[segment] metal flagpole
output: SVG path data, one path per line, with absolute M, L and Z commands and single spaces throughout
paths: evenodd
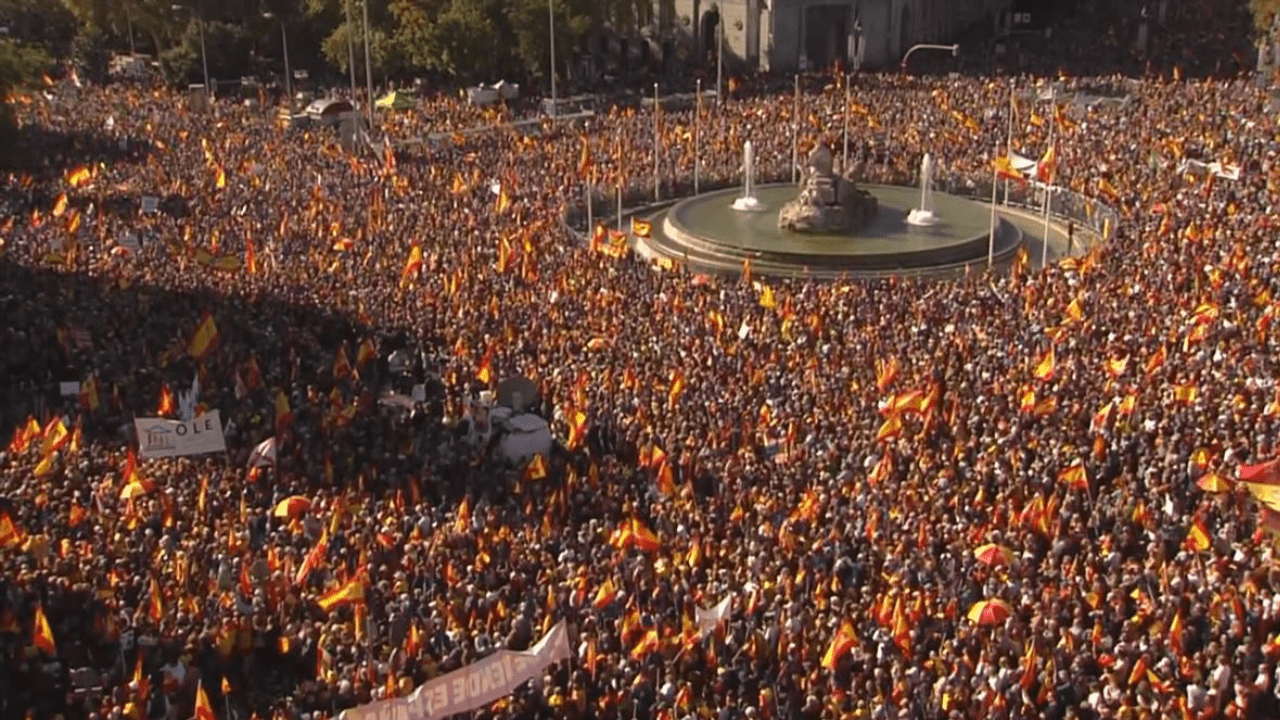
M 702 82 L 699 77 L 696 84 L 696 94 L 695 116 L 693 126 L 694 156 L 693 161 L 693 187 L 695 195 L 699 194 L 700 136 L 700 122 L 702 111 Z
M 350 78 L 352 101 L 354 102 L 356 98 L 357 87 L 356 80 L 356 74 L 354 62 L 354 40 L 350 6 L 351 0 L 345 0 L 344 6 L 348 45 Z
M 989 239 L 988 242 L 988 269 L 993 268 L 996 228 L 996 212 L 997 200 L 998 174 L 995 168 L 995 164 L 993 161 L 993 184 L 991 201 Z M 995 152 L 998 154 L 998 145 Z
M 659 84 L 654 82 L 654 190 L 655 192 L 654 197 L 656 203 L 660 198 L 660 178 L 659 155 L 659 149 L 661 145 L 659 134 Z
M 617 213 L 616 228 L 620 233 L 623 229 L 622 226 L 623 204 L 623 192 L 621 182 L 619 182 L 617 189 Z
M 588 223 L 587 224 L 588 232 L 594 232 L 594 222 L 592 198 L 592 177 L 594 173 L 594 169 L 589 169 L 587 178 L 585 180 L 585 197 Z
M 1016 80 L 1011 79 L 1010 84 L 1010 99 L 1009 116 L 1007 125 L 1006 156 L 1011 158 L 1012 148 L 1012 135 L 1014 124 L 1014 117 L 1016 109 L 1014 89 L 1016 85 Z M 1004 205 L 1008 206 L 1009 200 L 1010 182 L 1007 177 L 1004 182 Z
M 718 32 L 717 43 L 716 93 L 718 105 L 722 105 L 724 101 L 722 90 L 723 76 L 723 52 L 724 30 L 724 20 L 723 13 L 718 13 L 717 28 Z
M 1041 267 L 1046 266 L 1049 240 L 1050 198 L 1053 186 L 1052 181 L 1053 168 L 1052 163 L 1048 169 L 1048 175 L 1041 179 L 1044 194 L 1043 205 L 1043 239 L 1041 261 Z M 1056 88 L 1051 87 L 1050 108 L 1051 114 L 1049 140 L 1048 146 L 1051 153 L 1054 147 L 1056 130 Z M 1053 155 L 1054 164 L 1056 164 L 1056 151 Z
M 554 7 L 553 0 L 548 0 L 550 44 L 550 74 L 552 110 L 550 114 L 553 118 L 557 116 L 558 112 L 557 105 L 557 93 L 555 63 L 556 58 L 555 43 L 555 38 Z
M 849 167 L 848 163 L 849 155 L 849 127 L 850 119 L 849 115 L 850 111 L 850 86 L 852 78 L 852 74 L 845 74 L 844 112 L 843 115 L 843 148 L 842 171 L 847 177 L 849 173 Z
M 792 183 L 798 182 L 798 139 L 800 120 L 800 80 L 798 72 L 794 80 L 795 93 L 794 91 L 793 116 L 792 151 L 791 165 L 792 163 Z

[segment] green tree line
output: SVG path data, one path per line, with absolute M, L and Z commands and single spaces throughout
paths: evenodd
M 54 60 L 74 60 L 86 80 L 104 72 L 110 53 L 136 51 L 154 56 L 173 83 L 197 80 L 201 73 L 199 29 L 203 25 L 210 74 L 217 79 L 279 72 L 283 64 L 283 35 L 287 36 L 292 66 L 315 72 L 327 68 L 346 75 L 350 56 L 347 39 L 353 38 L 356 66 L 364 67 L 364 18 L 368 15 L 370 59 L 377 80 L 428 76 L 459 82 L 492 81 L 504 78 L 546 79 L 550 39 L 549 11 L 554 12 L 557 53 L 566 58 L 605 28 L 629 35 L 653 19 L 654 5 L 645 0 L 0 0 L 0 27 L 9 26 L 11 42 L 43 48 Z

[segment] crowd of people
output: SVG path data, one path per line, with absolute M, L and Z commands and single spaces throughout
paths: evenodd
M 1028 719 L 1278 718 L 1280 710 L 1280 582 L 1267 510 L 1235 481 L 1240 468 L 1271 460 L 1280 405 L 1272 356 L 1277 250 L 1270 217 L 1279 184 L 1274 107 L 1250 78 L 1175 79 L 1170 71 L 1130 79 L 1074 73 L 1055 89 L 1062 111 L 1039 99 L 1056 78 L 862 75 L 853 80 L 852 141 L 865 180 L 909 183 L 927 151 L 953 188 L 985 182 L 1013 124 L 1013 151 L 1041 158 L 1054 134 L 1057 183 L 1116 207 L 1122 219 L 1111 240 L 1049 266 L 941 282 L 914 279 L 831 282 L 707 276 L 597 252 L 562 220 L 587 187 L 640 199 L 653 188 L 654 119 L 647 109 L 613 109 L 580 126 L 543 122 L 536 132 L 459 132 L 500 119 L 441 96 L 387 122 L 395 139 L 451 134 L 447 142 L 348 154 L 330 128 L 281 128 L 269 110 L 223 102 L 200 114 L 169 90 L 58 86 L 16 99 L 23 122 L 44 132 L 42 167 L 3 180 L 0 357 L 13 436 L 0 465 L 0 717 L 184 720 L 204 693 L 218 718 L 320 718 L 412 688 L 500 648 L 525 649 L 556 621 L 568 623 L 576 658 L 474 715 L 485 718 Z M 693 126 L 697 123 L 703 184 L 735 182 L 743 140 L 753 139 L 762 177 L 789 175 L 794 98 L 743 83 L 723 106 L 663 111 L 658 125 L 663 194 L 685 189 L 694 170 Z M 497 462 L 463 443 L 453 429 L 482 391 L 513 374 L 531 378 L 560 442 L 543 472 Z M 140 461 L 130 420 L 164 414 L 196 378 L 202 407 L 222 413 L 228 453 Z M 809 78 L 799 109 L 801 144 L 841 147 L 845 92 L 838 78 Z M 713 633 L 691 631 L 694 613 L 732 596 L 733 612 Z M 1069 98 L 1105 86 L 1124 91 L 1125 104 L 1069 105 Z M 1188 159 L 1238 168 L 1237 178 L 1188 174 Z M 381 396 L 423 385 L 412 412 L 386 406 Z M 620 529 L 644 527 L 658 545 L 618 543 Z M 274 437 L 275 462 L 250 462 L 251 450 Z

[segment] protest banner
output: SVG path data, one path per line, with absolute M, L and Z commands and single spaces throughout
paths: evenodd
M 542 675 L 546 668 L 571 656 L 566 624 L 561 620 L 541 640 L 527 651 L 500 650 L 472 664 L 431 680 L 419 687 L 407 697 L 380 701 L 347 710 L 339 716 L 339 720 L 434 720 L 484 707 L 513 692 L 521 685 Z
M 139 446 L 139 454 L 142 458 L 151 459 L 226 451 L 225 439 L 218 409 L 190 420 L 182 421 L 159 418 L 136 418 L 134 422 Z

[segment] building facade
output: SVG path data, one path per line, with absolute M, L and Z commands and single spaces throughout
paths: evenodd
M 736 67 L 787 72 L 828 67 L 837 61 L 851 65 L 856 36 L 862 39 L 861 63 L 865 67 L 894 67 L 913 44 L 943 41 L 976 22 L 994 18 L 1012 5 L 1012 0 L 657 0 L 655 18 L 657 35 L 691 49 L 694 59 L 714 58 L 719 40 L 718 34 L 724 26 L 723 47 L 726 61 Z

